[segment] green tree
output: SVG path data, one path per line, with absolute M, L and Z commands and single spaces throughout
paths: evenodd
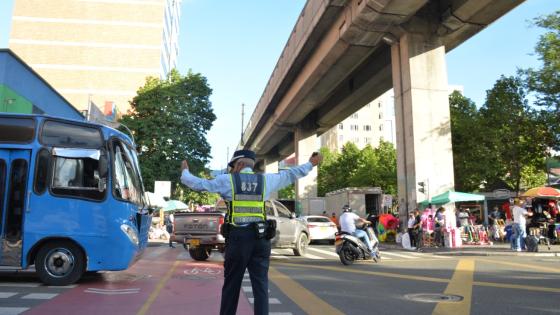
M 337 161 L 339 154 L 335 152 L 331 152 L 328 148 L 321 148 L 320 152 L 323 157 L 323 161 L 318 167 L 318 175 L 317 179 L 318 185 L 318 196 L 324 196 L 328 192 L 338 189 L 339 186 L 338 179 L 341 176 L 337 168 Z
M 487 173 L 496 167 L 493 162 L 489 159 L 490 155 L 485 151 L 485 147 L 481 145 L 485 137 L 484 131 L 480 127 L 480 122 L 479 113 L 474 102 L 455 90 L 449 97 L 451 122 L 455 186 L 458 191 L 476 191 L 484 181 Z
M 527 82 L 530 89 L 537 92 L 537 101 L 539 105 L 552 108 L 560 112 L 560 11 L 557 11 L 552 14 L 539 17 L 534 19 L 534 24 L 547 30 L 545 34 L 541 35 L 535 47 L 535 52 L 542 63 L 542 67 L 538 69 L 529 68 L 523 72 L 527 75 Z
M 318 179 L 318 195 L 323 196 L 328 192 L 347 187 L 381 187 L 385 193 L 392 194 L 396 194 L 397 190 L 396 167 L 396 151 L 392 144 L 387 142 L 381 141 L 378 147 L 374 149 L 369 145 L 360 151 L 354 143 L 347 143 L 343 148 L 341 154 L 332 152 L 325 148 L 321 148 L 321 153 L 324 157 L 323 162 L 319 166 Z
M 294 183 L 283 188 L 278 191 L 278 197 L 279 199 L 283 199 L 294 200 L 295 198 L 295 187 Z
M 210 156 L 210 146 L 206 140 L 206 135 L 216 117 L 213 112 L 209 98 L 212 91 L 208 85 L 206 78 L 201 75 L 190 72 L 185 76 L 180 75 L 178 71 L 172 70 L 166 79 L 162 79 L 151 77 L 147 78 L 145 85 L 139 89 L 131 104 L 132 109 L 119 121 L 132 130 L 138 148 L 141 152 L 139 159 L 144 182 L 148 190 L 153 190 L 154 180 L 165 180 L 177 183 L 179 175 L 180 161 L 188 158 L 190 170 L 195 174 L 204 175 L 204 167 Z
M 486 150 L 485 154 L 490 157 L 496 167 L 492 167 L 493 173 L 488 173 L 485 180 L 490 184 L 501 180 L 506 182 L 518 192 L 521 187 L 523 176 L 532 169 L 544 169 L 544 159 L 546 155 L 548 134 L 546 127 L 538 111 L 529 106 L 522 80 L 518 77 L 506 77 L 502 76 L 495 84 L 493 88 L 487 92 L 486 102 L 480 110 L 481 122 L 480 126 L 485 134 L 483 144 Z

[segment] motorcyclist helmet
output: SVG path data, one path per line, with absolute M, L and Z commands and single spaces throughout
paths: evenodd
M 344 213 L 345 212 L 351 212 L 352 210 L 352 208 L 348 205 L 344 205 L 342 209 Z

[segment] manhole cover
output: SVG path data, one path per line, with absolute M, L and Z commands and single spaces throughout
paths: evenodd
M 427 303 L 452 302 L 459 302 L 463 300 L 463 297 L 458 295 L 442 294 L 435 294 L 425 293 L 423 294 L 409 294 L 405 295 L 406 299 L 418 302 Z

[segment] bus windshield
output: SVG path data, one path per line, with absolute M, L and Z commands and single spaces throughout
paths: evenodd
M 113 190 L 116 198 L 123 199 L 143 207 L 144 205 L 142 195 L 142 186 L 135 162 L 134 154 L 131 149 L 120 141 L 115 140 L 113 143 L 113 152 L 114 158 L 112 159 L 114 164 L 113 166 L 115 174 L 113 184 Z

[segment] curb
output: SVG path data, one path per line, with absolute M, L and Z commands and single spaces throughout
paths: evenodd
M 431 253 L 435 256 L 507 256 L 530 257 L 560 257 L 560 252 L 538 252 L 534 253 L 530 252 L 462 252 L 458 252 L 437 252 Z

